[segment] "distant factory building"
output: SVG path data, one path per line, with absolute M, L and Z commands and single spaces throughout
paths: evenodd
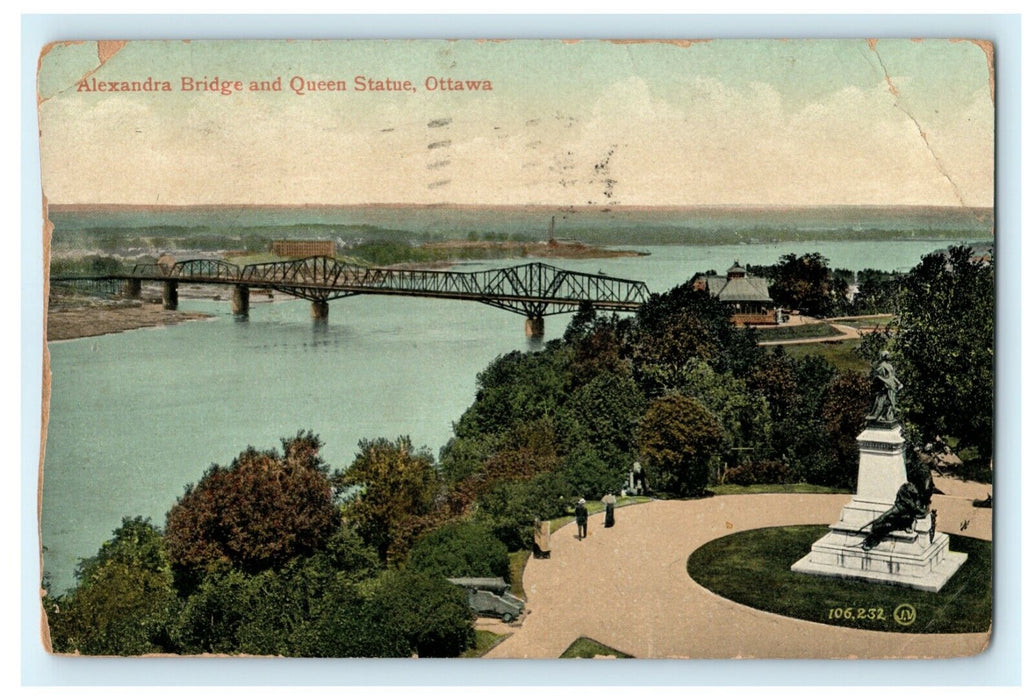
M 335 242 L 331 240 L 274 240 L 271 245 L 271 252 L 276 255 L 291 258 L 303 258 L 317 256 L 335 257 Z
M 777 324 L 774 301 L 769 297 L 767 279 L 749 276 L 744 268 L 736 261 L 733 266 L 727 270 L 726 276 L 696 274 L 692 280 L 694 288 L 708 292 L 724 304 L 732 308 L 732 321 L 738 325 L 758 325 Z

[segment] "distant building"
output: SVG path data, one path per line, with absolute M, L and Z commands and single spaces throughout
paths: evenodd
M 331 240 L 274 240 L 271 245 L 271 252 L 276 255 L 291 258 L 301 258 L 317 256 L 335 257 L 335 242 Z
M 726 276 L 696 274 L 692 280 L 694 288 L 708 292 L 724 304 L 732 308 L 732 321 L 738 325 L 760 325 L 777 324 L 774 301 L 769 297 L 767 279 L 748 276 L 745 269 L 736 262 L 727 271 Z

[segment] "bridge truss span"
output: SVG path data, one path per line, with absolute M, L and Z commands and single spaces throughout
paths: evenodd
M 376 294 L 475 301 L 541 321 L 544 316 L 574 312 L 584 303 L 604 311 L 635 311 L 648 300 L 650 292 L 643 282 L 568 270 L 540 262 L 472 272 L 440 270 L 363 267 L 323 256 L 314 256 L 300 259 L 251 264 L 240 267 L 224 260 L 196 259 L 177 262 L 173 265 L 154 263 L 136 265 L 127 275 L 109 275 L 104 278 L 135 283 L 139 293 L 139 281 L 163 282 L 167 291 L 175 299 L 175 283 L 234 285 L 245 297 L 248 288 L 275 290 L 325 306 L 328 300 L 362 294 Z

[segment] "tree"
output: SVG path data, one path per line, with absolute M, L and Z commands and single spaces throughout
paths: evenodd
M 566 404 L 563 416 L 566 436 L 574 436 L 586 441 L 600 452 L 614 455 L 629 454 L 634 450 L 634 429 L 646 408 L 646 400 L 636 383 L 628 372 L 614 372 L 606 371 L 600 373 L 573 393 Z
M 274 450 L 259 452 L 250 447 L 233 460 L 229 467 L 211 466 L 196 486 L 190 485 L 168 514 L 165 538 L 171 561 L 188 588 L 199 580 L 206 569 L 221 561 L 251 573 L 282 565 L 296 556 L 308 554 L 321 547 L 340 525 L 340 514 L 334 503 L 327 467 L 317 454 L 321 443 L 313 433 L 299 433 L 295 438 L 282 441 L 283 455 Z
M 196 590 L 188 599 L 175 627 L 175 638 L 181 651 L 188 653 L 238 653 L 286 656 L 320 655 L 316 638 L 326 632 L 328 615 L 337 621 L 341 606 L 353 618 L 362 618 L 360 597 L 356 590 L 358 584 L 371 579 L 381 571 L 376 554 L 364 545 L 354 533 L 342 528 L 330 539 L 325 547 L 311 556 L 297 557 L 282 567 L 250 574 L 225 564 L 212 567 Z M 381 655 L 381 646 L 374 644 L 367 654 L 362 653 L 369 642 L 383 634 L 371 636 L 351 624 L 338 631 L 334 646 L 342 649 L 344 629 L 355 636 L 346 649 L 357 653 L 344 655 Z
M 900 395 L 900 407 L 908 422 L 915 426 L 923 443 L 951 436 L 958 440 L 957 452 L 971 448 L 982 463 L 988 465 L 993 449 L 995 305 L 993 267 L 973 259 L 969 247 L 951 247 L 947 256 L 936 253 L 927 256 L 902 279 L 899 315 L 892 342 L 892 356 L 904 387 Z
M 513 352 L 499 357 L 478 375 L 476 399 L 454 426 L 454 433 L 459 437 L 465 438 L 481 434 L 501 434 L 518 422 L 526 422 L 554 415 L 566 399 L 570 376 L 572 349 L 552 340 L 543 351 L 535 353 Z
M 896 313 L 900 280 L 897 274 L 870 269 L 865 269 L 858 273 L 858 289 L 852 301 L 852 313 L 858 315 L 888 313 Z
M 501 577 L 509 581 L 509 560 L 506 546 L 492 534 L 488 527 L 468 521 L 449 524 L 419 538 L 409 552 L 407 568 L 430 575 L 446 577 Z
M 160 532 L 144 518 L 124 518 L 111 540 L 103 544 L 97 555 L 82 562 L 77 572 L 77 587 L 68 595 L 46 601 L 53 648 L 58 652 L 97 655 L 136 655 L 171 651 L 167 627 L 177 612 L 178 603 L 172 584 L 172 575 Z
M 847 285 L 843 279 L 835 279 L 830 270 L 827 259 L 815 251 L 799 257 L 795 254 L 787 254 L 781 257 L 773 272 L 774 277 L 770 290 L 771 297 L 778 305 L 798 310 L 804 314 L 820 317 L 828 316 L 841 311 L 846 303 Z
M 383 628 L 399 633 L 407 640 L 410 651 L 421 657 L 455 657 L 471 646 L 474 640 L 473 622 L 474 616 L 467 603 L 465 591 L 439 576 L 433 576 L 403 569 L 387 571 L 373 589 L 368 600 L 369 619 Z
M 430 454 L 425 450 L 415 451 L 408 437 L 399 437 L 394 442 L 383 438 L 359 441 L 360 452 L 348 470 L 335 476 L 337 487 L 349 495 L 344 508 L 345 516 L 364 540 L 377 551 L 382 560 L 395 559 L 404 555 L 413 537 L 418 534 L 412 526 L 413 520 L 430 513 L 441 486 Z
M 870 382 L 864 375 L 852 371 L 839 371 L 827 386 L 823 394 L 822 416 L 829 438 L 832 456 L 831 465 L 823 482 L 829 485 L 850 488 L 856 485 L 859 454 L 856 439 L 865 426 L 865 417 L 870 407 Z
M 637 432 L 640 453 L 646 460 L 651 471 L 653 489 L 683 496 L 701 496 L 708 483 L 710 471 L 718 457 L 725 437 L 721 426 L 713 415 L 698 401 L 690 397 L 674 394 L 657 399 L 650 404 Z
M 722 426 L 728 443 L 725 448 L 750 448 L 757 457 L 764 456 L 768 449 L 772 426 L 772 421 L 767 401 L 763 396 L 749 389 L 747 382 L 734 376 L 732 372 L 717 373 L 704 363 L 697 362 L 688 367 L 680 392 L 696 399 L 718 419 Z M 731 462 L 737 461 L 731 456 Z

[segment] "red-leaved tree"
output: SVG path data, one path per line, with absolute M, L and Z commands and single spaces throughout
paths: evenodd
M 341 516 L 334 502 L 327 466 L 319 456 L 320 440 L 309 431 L 282 441 L 283 455 L 274 450 L 260 452 L 249 446 L 227 467 L 212 465 L 197 485 L 188 485 L 183 495 L 168 513 L 165 535 L 170 561 L 179 574 L 186 574 L 195 580 L 214 565 L 224 563 L 252 573 L 282 565 L 296 556 L 310 553 L 322 546 L 341 524 Z

